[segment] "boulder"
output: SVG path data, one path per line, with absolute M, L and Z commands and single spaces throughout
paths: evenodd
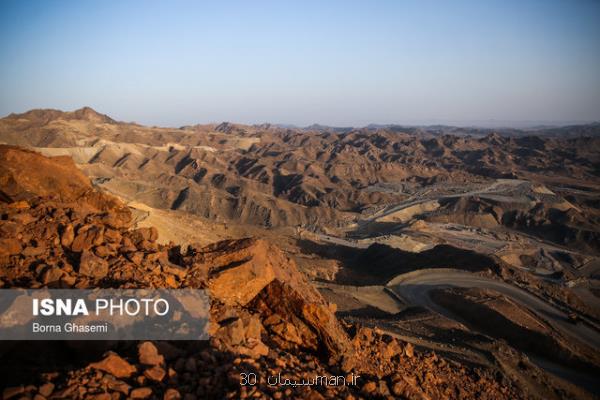
M 127 378 L 136 372 L 136 368 L 130 364 L 125 360 L 116 354 L 111 353 L 100 362 L 90 364 L 91 368 L 103 371 L 108 373 L 118 378 Z
M 193 260 L 185 260 L 194 264 L 186 276 L 186 284 L 190 286 L 203 286 L 201 279 L 206 279 L 206 285 L 212 298 L 223 304 L 225 308 L 252 310 L 253 317 L 259 314 L 272 338 L 279 337 L 278 344 L 290 349 L 296 346 L 316 352 L 324 349 L 329 357 L 349 359 L 352 352 L 352 346 L 345 332 L 322 297 L 298 270 L 294 262 L 286 257 L 278 248 L 262 240 L 252 239 L 221 241 L 201 249 L 194 250 Z M 228 338 L 224 341 L 228 351 L 242 351 L 253 347 L 248 344 L 247 332 L 250 320 L 243 316 L 247 314 L 243 312 L 228 319 L 223 327 L 226 333 L 219 332 L 217 336 Z M 252 344 L 257 344 L 260 351 L 265 351 L 259 338 L 251 340 Z M 213 309 L 213 312 L 223 314 L 223 310 Z
M 141 364 L 153 366 L 160 365 L 164 364 L 164 357 L 159 354 L 158 350 L 155 345 L 151 342 L 144 342 L 139 345 L 138 349 L 138 353 L 139 361 Z
M 266 242 L 261 240 L 244 240 L 239 242 L 229 241 L 220 242 L 212 246 L 208 246 L 204 249 L 205 255 L 201 266 L 209 271 L 208 282 L 207 286 L 212 297 L 227 305 L 245 306 L 266 286 L 274 279 L 273 265 L 281 266 L 282 255 Z

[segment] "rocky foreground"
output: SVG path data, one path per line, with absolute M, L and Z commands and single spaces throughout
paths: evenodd
M 96 191 L 68 157 L 45 158 L 37 153 L 8 146 L 0 146 L 0 287 L 113 288 L 206 288 L 211 294 L 211 338 L 209 342 L 33 343 L 4 342 L 0 348 L 0 357 L 5 399 L 140 399 L 309 398 L 386 398 L 441 399 L 452 398 L 501 399 L 529 398 L 533 396 L 516 381 L 490 370 L 462 364 L 436 355 L 417 351 L 409 344 L 378 331 L 337 321 L 334 305 L 328 304 L 282 252 L 265 241 L 251 238 L 217 243 L 204 247 L 157 244 L 157 230 L 150 228 L 130 229 L 131 215 L 121 201 Z M 269 376 L 300 380 L 320 376 L 344 376 L 347 385 L 282 386 L 269 384 Z M 256 373 L 256 385 L 241 385 L 244 374 Z M 507 359 L 520 357 L 507 349 Z M 551 396 L 562 397 L 568 394 L 551 392 Z

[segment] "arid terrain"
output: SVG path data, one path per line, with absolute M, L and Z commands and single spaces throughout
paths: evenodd
M 0 287 L 55 288 L 132 287 L 205 288 L 210 290 L 212 333 L 209 342 L 158 342 L 154 343 L 2 342 L 0 349 L 1 380 L 5 399 L 92 398 L 224 399 L 237 398 L 581 399 L 600 398 L 600 351 L 600 125 L 523 130 L 440 127 L 369 126 L 364 128 L 253 126 L 228 123 L 163 128 L 116 121 L 87 107 L 74 111 L 36 110 L 0 118 Z M 356 386 L 272 387 L 265 380 L 278 373 L 296 379 L 317 374 L 361 376 Z M 240 372 L 255 371 L 262 381 L 254 387 L 240 386 Z

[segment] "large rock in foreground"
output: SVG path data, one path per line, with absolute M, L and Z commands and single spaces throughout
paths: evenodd
M 349 340 L 329 306 L 315 289 L 298 270 L 294 262 L 275 246 L 263 240 L 251 239 L 224 241 L 199 249 L 191 248 L 183 263 L 193 266 L 188 275 L 188 285 L 207 288 L 214 302 L 215 336 L 228 351 L 240 351 L 249 355 L 261 355 L 264 350 L 261 333 L 267 342 L 288 349 L 302 348 L 328 358 L 349 360 L 352 352 Z

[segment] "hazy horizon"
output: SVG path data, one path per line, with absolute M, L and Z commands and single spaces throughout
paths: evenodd
M 301 125 L 282 122 L 265 121 L 249 122 L 242 122 L 230 120 L 214 121 L 196 121 L 191 123 L 180 125 L 172 125 L 150 124 L 134 120 L 122 120 L 102 111 L 88 105 L 72 109 L 61 109 L 50 107 L 36 108 L 0 115 L 0 119 L 15 114 L 21 114 L 35 110 L 54 110 L 64 112 L 74 112 L 84 108 L 91 108 L 97 113 L 106 115 L 118 122 L 127 123 L 134 123 L 142 125 L 169 128 L 179 128 L 183 126 L 198 125 L 217 125 L 223 123 L 228 123 L 246 125 L 256 125 L 269 124 L 283 127 L 298 128 L 306 128 L 316 125 L 332 128 L 361 128 L 373 126 L 425 127 L 438 126 L 446 126 L 456 128 L 509 129 L 522 129 L 546 127 L 558 127 L 595 124 L 600 124 L 600 120 L 580 121 L 499 121 L 495 120 L 481 121 L 442 121 L 420 122 L 398 122 L 384 123 L 372 122 L 361 125 L 334 125 L 317 122 Z
M 358 127 L 372 124 L 522 127 L 587 123 L 600 121 L 600 2 L 588 1 L 527 1 L 451 2 L 434 1 L 374 2 L 325 2 L 279 3 L 275 2 L 203 4 L 192 2 L 55 2 L 7 1 L 0 3 L 0 116 L 36 108 L 75 109 L 87 105 L 118 120 L 161 126 L 173 126 L 226 121 L 249 124 L 271 123 L 304 126 L 315 124 Z
M 575 125 L 580 125 L 599 124 L 600 120 L 582 121 L 499 121 L 495 120 L 481 121 L 444 121 L 418 122 L 389 122 L 385 123 L 371 122 L 361 125 L 333 125 L 320 122 L 314 122 L 302 125 L 278 121 L 279 122 L 269 121 L 243 122 L 229 120 L 215 121 L 210 120 L 200 121 L 177 125 L 166 125 L 146 123 L 140 121 L 119 119 L 110 114 L 94 108 L 90 106 L 87 105 L 72 109 L 62 109 L 54 107 L 48 107 L 36 108 L 0 115 L 0 118 L 7 117 L 12 114 L 21 114 L 35 110 L 54 110 L 64 112 L 73 112 L 87 107 L 92 109 L 97 113 L 106 115 L 118 122 L 129 123 L 167 128 L 179 128 L 183 126 L 196 125 L 217 125 L 223 123 L 228 123 L 244 125 L 258 125 L 269 124 L 283 127 L 298 128 L 307 128 L 315 125 L 319 125 L 332 128 L 362 128 L 372 126 L 386 126 L 419 127 L 444 126 L 456 128 L 507 129 L 522 129 L 546 127 L 561 127 Z

